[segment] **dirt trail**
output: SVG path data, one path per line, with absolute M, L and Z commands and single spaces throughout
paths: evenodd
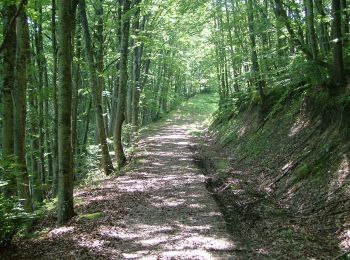
M 193 144 L 188 132 L 188 122 L 177 120 L 177 125 L 171 120 L 162 127 L 151 133 L 144 139 L 141 145 L 142 151 L 138 158 L 140 162 L 129 177 L 120 179 L 119 189 L 131 192 L 142 192 L 146 198 L 144 202 L 132 208 L 126 221 L 127 228 L 123 231 L 136 238 L 136 242 L 139 246 L 138 251 L 128 253 L 123 256 L 138 257 L 144 256 L 166 258 L 192 258 L 208 259 L 218 257 L 229 257 L 235 248 L 229 237 L 223 218 L 215 202 L 205 187 L 205 178 L 192 162 L 192 153 L 189 147 Z
M 230 238 L 223 217 L 214 200 L 205 188 L 205 178 L 193 162 L 191 148 L 194 144 L 188 130 L 195 125 L 200 125 L 203 117 L 190 116 L 182 111 L 175 112 L 164 122 L 155 126 L 143 133 L 133 167 L 121 177 L 104 180 L 95 189 L 88 188 L 76 191 L 79 203 L 77 210 L 79 214 L 103 212 L 103 217 L 95 220 L 84 220 L 78 217 L 72 220 L 67 227 L 52 228 L 37 238 L 26 241 L 22 241 L 17 244 L 18 250 L 14 258 L 39 259 L 192 259 L 232 259 L 237 248 Z

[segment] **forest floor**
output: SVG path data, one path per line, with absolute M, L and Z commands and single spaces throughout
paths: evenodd
M 140 140 L 129 165 L 117 176 L 99 178 L 75 189 L 75 210 L 77 214 L 65 227 L 57 227 L 54 210 L 49 211 L 47 215 L 35 225 L 30 238 L 16 238 L 12 249 L 1 255 L 0 259 L 332 259 L 341 253 L 337 245 L 337 241 L 327 233 L 311 232 L 306 219 L 298 219 L 279 206 L 279 202 L 261 193 L 258 188 L 259 177 L 251 164 L 246 168 L 240 166 L 239 162 L 232 163 L 232 150 L 224 149 L 208 130 L 211 116 L 217 108 L 217 96 L 204 94 L 192 98 L 158 122 L 150 125 L 141 131 Z M 229 173 L 230 178 L 221 178 Z
M 13 252 L 1 258 L 18 259 L 231 259 L 242 249 L 230 236 L 223 216 L 216 202 L 206 188 L 206 178 L 193 161 L 193 149 L 196 145 L 197 136 L 205 129 L 211 114 L 215 111 L 216 97 L 202 94 L 191 99 L 164 119 L 142 131 L 140 141 L 132 163 L 120 176 L 107 178 L 85 188 L 76 188 L 75 193 L 76 216 L 65 227 L 56 227 L 54 213 L 48 215 L 36 225 L 36 236 L 29 239 L 15 239 Z
M 228 229 L 235 243 L 240 249 L 235 252 L 234 259 L 348 259 L 339 248 L 339 242 L 334 234 L 329 232 L 326 221 L 318 222 L 311 218 L 302 217 L 290 213 L 288 209 L 281 206 L 282 202 L 279 198 L 267 195 L 261 191 L 260 186 L 262 182 L 260 175 L 255 173 L 254 164 L 244 168 L 239 163 L 231 165 L 232 153 L 222 148 L 209 134 L 203 143 L 193 149 L 196 164 L 207 178 L 207 188 L 217 202 L 227 224 Z

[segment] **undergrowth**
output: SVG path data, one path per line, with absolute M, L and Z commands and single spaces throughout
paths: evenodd
M 226 206 L 233 207 L 236 211 L 238 206 L 245 209 L 251 206 L 249 201 L 245 202 L 245 196 L 252 187 L 255 194 L 262 194 L 257 197 L 257 202 L 247 216 L 248 224 L 251 216 L 257 215 L 259 226 L 269 225 L 266 215 L 272 213 L 276 216 L 281 215 L 281 226 L 285 231 L 275 233 L 277 239 L 283 238 L 294 239 L 288 229 L 284 229 L 285 221 L 291 219 L 293 226 L 305 231 L 296 233 L 304 239 L 306 235 L 310 235 L 314 240 L 307 243 L 311 247 L 327 242 L 328 250 L 334 250 L 333 255 L 339 250 L 338 245 L 345 250 L 350 250 L 338 239 L 346 227 L 350 205 L 350 198 L 347 191 L 350 186 L 349 160 L 350 154 L 349 132 L 350 126 L 350 93 L 345 93 L 334 95 L 327 86 L 315 86 L 311 84 L 297 84 L 299 85 L 274 87 L 266 91 L 265 109 L 262 115 L 261 101 L 256 92 L 234 95 L 216 114 L 211 129 L 220 150 L 224 150 L 224 156 L 230 158 L 230 169 L 224 172 L 217 173 L 214 185 L 219 192 L 217 195 L 223 200 Z M 250 232 L 265 232 L 249 224 Z M 242 180 L 242 185 L 237 185 L 238 179 Z M 238 214 L 228 209 L 229 214 Z M 217 155 L 220 159 L 223 155 Z

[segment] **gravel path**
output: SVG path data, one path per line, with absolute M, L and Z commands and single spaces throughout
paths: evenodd
M 10 259 L 233 259 L 236 248 L 229 235 L 223 217 L 214 200 L 205 188 L 205 178 L 193 162 L 191 148 L 195 144 L 187 130 L 199 125 L 201 117 L 191 116 L 181 111 L 170 115 L 166 122 L 156 124 L 142 134 L 140 144 L 135 156 L 133 166 L 121 176 L 103 180 L 100 184 L 93 188 L 80 189 L 75 192 L 77 216 L 65 227 L 55 227 L 54 217 L 48 217 L 47 223 L 42 223 L 40 228 L 46 230 L 38 238 L 17 241 L 15 253 L 11 255 Z M 80 215 L 101 212 L 103 217 L 93 220 L 83 220 Z

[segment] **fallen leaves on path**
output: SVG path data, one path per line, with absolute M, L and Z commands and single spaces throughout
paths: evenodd
M 163 125 L 148 131 L 141 139 L 139 151 L 135 156 L 135 164 L 132 170 L 117 178 L 108 178 L 94 188 L 86 188 L 75 192 L 76 199 L 79 203 L 76 208 L 78 215 L 65 227 L 55 227 L 55 222 L 53 216 L 48 216 L 40 226 L 50 230 L 37 238 L 17 242 L 17 251 L 13 258 L 22 259 L 200 259 L 233 258 L 234 251 L 238 249 L 228 234 L 224 220 L 214 200 L 205 188 L 205 178 L 192 162 L 192 151 L 188 148 L 193 142 L 188 133 L 189 125 L 194 123 L 177 116 L 174 120 L 169 120 Z M 85 218 L 78 217 L 84 214 L 91 214 Z

